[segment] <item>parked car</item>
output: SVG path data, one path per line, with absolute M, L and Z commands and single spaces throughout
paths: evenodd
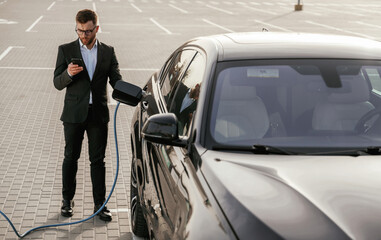
M 131 170 L 131 226 L 135 235 L 155 239 L 379 239 L 381 235 L 381 102 L 381 42 L 346 36 L 263 32 L 259 33 L 236 33 L 196 38 L 180 46 L 168 59 L 160 71 L 154 73 L 143 88 L 119 81 L 112 96 L 117 100 L 137 107 L 132 119 L 131 132 L 132 161 Z

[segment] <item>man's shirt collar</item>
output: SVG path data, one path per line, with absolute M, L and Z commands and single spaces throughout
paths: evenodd
M 78 38 L 79 42 L 81 48 L 85 48 L 85 49 L 89 50 L 89 49 L 88 49 L 86 45 L 83 44 L 80 38 Z M 94 49 L 97 49 L 98 44 L 98 40 L 96 38 L 95 43 L 92 49 L 91 48 L 90 50 Z

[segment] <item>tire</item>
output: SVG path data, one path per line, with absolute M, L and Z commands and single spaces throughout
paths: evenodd
M 138 193 L 137 185 L 137 181 L 135 169 L 135 162 L 134 160 L 131 166 L 130 195 L 130 206 L 131 214 L 130 218 L 131 228 L 134 234 L 139 237 L 149 237 L 147 225 L 146 221 L 143 214 L 141 205 L 140 204 L 140 199 Z

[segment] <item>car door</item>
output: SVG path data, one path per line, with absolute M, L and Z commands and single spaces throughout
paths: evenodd
M 179 204 L 180 197 L 176 190 L 176 186 L 180 178 L 183 168 L 177 157 L 177 155 L 173 148 L 158 144 L 146 143 L 145 152 L 146 152 L 145 161 L 149 170 L 148 174 L 152 177 L 152 181 L 148 184 L 153 184 L 155 191 L 146 191 L 146 196 L 151 202 L 150 206 L 153 207 L 152 212 L 155 216 L 152 222 L 155 222 L 156 227 L 161 229 L 155 234 L 160 234 L 159 238 L 172 238 L 176 225 L 174 219 L 178 219 L 178 212 L 176 208 Z M 149 105 L 153 104 L 158 106 L 158 112 L 167 112 L 167 108 L 174 99 L 177 88 L 196 52 L 190 49 L 182 49 L 174 54 L 171 60 L 167 64 L 166 69 L 162 70 L 161 81 L 152 84 L 152 98 L 154 98 L 155 104 L 151 101 Z M 145 118 L 148 118 L 151 112 L 147 109 Z
M 187 153 L 187 149 L 185 148 L 162 145 L 158 144 L 155 148 L 155 154 L 158 158 L 157 178 L 160 185 L 160 195 L 162 208 L 166 215 L 166 220 L 171 229 L 171 233 L 164 237 L 174 239 L 182 239 L 190 208 L 188 201 L 188 192 L 184 189 L 182 180 L 187 179 L 180 176 L 184 173 L 184 159 Z M 189 136 L 193 117 L 196 110 L 199 92 L 202 82 L 205 67 L 205 59 L 202 55 L 198 53 L 194 57 L 189 65 L 176 84 L 175 91 L 169 99 L 167 103 L 168 112 L 172 112 L 177 116 L 179 124 L 179 136 L 185 138 Z

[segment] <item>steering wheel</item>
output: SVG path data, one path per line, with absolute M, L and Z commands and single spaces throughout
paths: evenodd
M 381 115 L 381 108 L 377 108 L 379 109 L 374 109 L 370 111 L 360 118 L 360 119 L 357 123 L 355 127 L 355 131 L 359 133 L 365 133 L 369 131 L 375 124 L 367 125 L 366 123 L 370 120 L 375 116 L 377 115 Z

